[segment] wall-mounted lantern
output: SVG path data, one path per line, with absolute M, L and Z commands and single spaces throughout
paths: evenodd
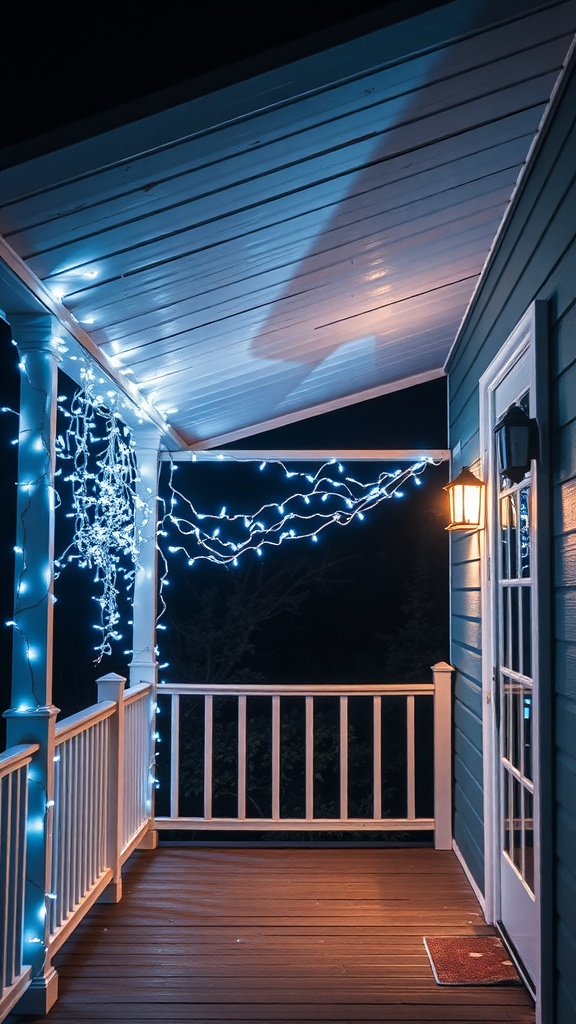
M 536 419 L 531 419 L 519 405 L 513 403 L 501 417 L 493 429 L 497 442 L 499 466 L 500 473 L 514 483 L 520 483 L 530 468 L 531 460 L 538 456 L 538 427 Z
M 446 529 L 452 531 L 469 531 L 481 529 L 484 524 L 484 483 L 469 470 L 466 466 L 458 476 L 444 488 L 449 494 L 449 523 Z

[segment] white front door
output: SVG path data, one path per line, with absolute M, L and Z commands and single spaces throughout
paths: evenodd
M 536 463 L 519 483 L 514 483 L 500 474 L 493 430 L 494 424 L 513 402 L 521 405 L 528 415 L 535 416 L 535 394 L 533 341 L 529 331 L 522 331 L 516 348 L 510 343 L 494 367 L 485 374 L 481 384 L 484 404 L 483 429 L 489 504 L 487 546 L 486 609 L 490 622 L 485 635 L 489 645 L 486 654 L 485 710 L 490 738 L 488 772 L 485 778 L 489 785 L 487 838 L 492 848 L 486 854 L 492 870 L 492 916 L 511 946 L 534 990 L 538 987 L 540 968 L 540 944 L 538 823 L 539 809 L 538 767 L 538 617 L 536 575 Z

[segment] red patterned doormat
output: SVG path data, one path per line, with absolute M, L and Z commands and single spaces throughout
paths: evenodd
M 426 938 L 423 939 L 430 961 L 436 982 L 440 985 L 484 985 L 521 984 L 515 967 L 500 939 L 494 935 L 481 936 L 457 936 Z

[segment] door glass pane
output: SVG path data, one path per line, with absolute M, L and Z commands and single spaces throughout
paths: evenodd
M 504 770 L 502 778 L 502 785 L 503 791 L 502 795 L 503 815 L 503 849 L 512 860 L 513 839 L 512 818 L 512 779 L 508 772 Z
M 522 740 L 522 689 L 516 684 L 512 684 L 511 689 L 511 737 L 509 759 L 514 767 L 520 769 L 520 763 Z
M 509 537 L 510 507 L 509 496 L 506 496 L 500 500 L 501 528 L 501 578 L 508 578 L 510 565 L 509 556 Z
M 532 703 L 532 697 L 531 693 L 525 691 L 523 698 L 523 733 L 524 755 L 523 773 L 525 777 L 532 781 L 532 716 L 533 712 Z
M 525 789 L 524 798 L 524 813 L 525 817 L 524 826 L 525 835 L 524 868 L 524 879 L 533 894 L 534 892 L 535 877 L 534 870 L 534 833 L 533 810 L 533 798 L 531 793 Z
M 508 497 L 510 513 L 509 538 L 509 559 L 508 578 L 512 579 L 518 577 L 517 562 L 517 502 L 518 498 L 517 494 L 512 494 Z
M 502 637 L 501 660 L 503 667 L 510 667 L 509 644 L 509 638 L 510 630 L 509 623 L 510 619 L 509 612 L 509 592 L 505 587 L 502 596 L 501 624 L 502 628 Z
M 520 576 L 527 579 L 530 575 L 530 542 L 529 531 L 530 527 L 529 512 L 529 488 L 523 488 L 519 493 L 520 557 Z
M 501 725 L 501 755 L 509 761 L 510 757 L 511 713 L 511 684 L 504 675 L 501 680 L 501 712 L 502 716 Z
M 520 667 L 519 620 L 519 594 L 517 586 L 510 588 L 510 597 L 511 605 L 510 609 L 511 615 L 510 627 L 511 635 L 511 655 L 510 666 L 513 671 L 520 672 Z
M 531 655 L 532 643 L 531 599 L 531 591 L 529 587 L 522 587 L 522 666 L 521 670 L 524 675 L 531 677 L 532 673 L 532 659 Z
M 522 874 L 522 788 L 520 783 L 517 779 L 512 777 L 511 779 L 513 796 L 512 802 L 513 818 L 511 829 L 512 833 L 512 843 L 511 858 L 518 871 Z

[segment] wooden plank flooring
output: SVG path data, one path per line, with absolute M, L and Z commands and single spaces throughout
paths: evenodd
M 49 1015 L 49 1024 L 95 1022 L 143 1024 L 148 1021 L 262 1024 L 266 1022 L 435 1022 L 534 1024 L 531 998 L 522 987 L 446 988 L 435 984 L 421 938 L 425 935 L 489 933 L 479 907 L 454 855 L 426 849 L 255 849 L 166 847 L 152 853 L 137 853 L 125 868 L 123 901 L 115 906 L 97 905 L 55 961 L 60 977 L 60 999 Z M 8 1022 L 44 1020 L 11 1015 Z

